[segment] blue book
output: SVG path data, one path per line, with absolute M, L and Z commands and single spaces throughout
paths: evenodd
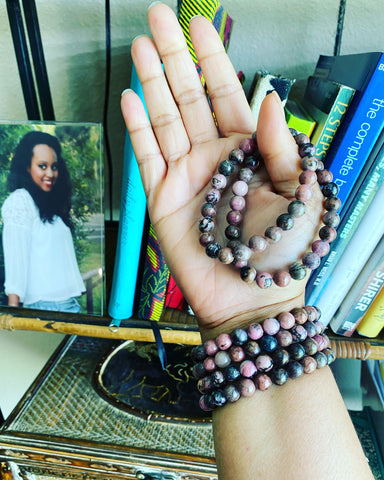
M 333 181 L 338 185 L 340 190 L 338 195 L 342 203 L 346 201 L 378 137 L 384 126 L 384 54 L 382 54 L 364 90 L 356 94 L 354 99 L 345 119 L 329 149 L 324 161 L 325 167 L 333 173 Z
M 372 171 L 372 166 L 377 163 L 377 157 L 384 143 L 384 128 L 380 134 L 373 148 L 370 153 L 368 158 L 364 165 L 360 174 L 356 180 L 350 194 L 342 206 L 339 212 L 340 220 L 342 221 L 345 215 L 349 210 L 352 203 L 356 203 L 356 198 L 360 193 L 361 186 L 368 175 L 370 175 Z
M 367 196 L 367 192 L 371 193 L 370 186 L 377 177 L 378 172 L 381 168 L 381 157 L 384 153 L 382 151 L 384 143 L 384 130 L 383 130 L 370 154 L 368 159 L 349 196 L 339 213 L 340 217 L 340 223 L 338 227 L 338 233 L 339 237 L 345 225 L 350 224 L 352 218 L 353 222 L 360 221 L 364 210 L 359 209 L 362 205 L 360 199 L 364 198 L 364 204 L 366 200 L 372 201 L 372 196 Z M 331 245 L 329 254 L 321 259 L 320 266 L 312 272 L 307 284 L 306 291 L 308 296 L 312 290 L 319 292 L 319 284 L 323 285 L 332 270 L 328 267 L 333 263 L 337 263 L 341 256 L 333 253 L 337 246 L 341 238 L 337 238 Z
M 311 274 L 306 287 L 306 304 L 316 304 L 322 293 L 327 283 L 354 234 L 358 229 L 363 218 L 374 199 L 377 193 L 384 182 L 384 134 L 382 133 L 372 152 L 373 161 L 369 161 L 371 165 L 360 186 L 343 217 L 337 229 L 338 233 L 337 237 L 331 244 L 330 251 L 327 256 L 323 257 L 319 267 Z
M 113 319 L 110 326 L 111 329 L 118 329 L 121 320 L 130 318 L 133 314 L 136 285 L 137 281 L 146 211 L 146 198 L 138 166 L 128 132 L 125 141 L 122 186 L 119 227 L 114 269 L 108 312 Z M 137 93 L 144 103 L 143 91 L 135 69 L 132 66 L 131 88 Z

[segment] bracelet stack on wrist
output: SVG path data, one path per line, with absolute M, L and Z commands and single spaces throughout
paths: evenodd
M 308 374 L 333 362 L 336 354 L 330 347 L 330 343 L 320 319 L 320 311 L 311 305 L 281 313 L 275 318 L 267 318 L 260 323 L 253 323 L 245 329 L 237 328 L 229 334 L 221 334 L 215 339 L 209 340 L 191 350 L 194 362 L 193 373 L 198 380 L 198 388 L 201 394 L 200 405 L 203 410 L 209 411 L 226 404 L 235 402 L 242 396 L 252 396 L 256 390 L 267 390 L 272 384 L 283 385 L 290 378 L 298 378 L 304 374 Z

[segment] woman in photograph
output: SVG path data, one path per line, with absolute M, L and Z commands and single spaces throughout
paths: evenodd
M 72 237 L 72 223 L 70 215 L 71 203 L 71 183 L 69 173 L 61 153 L 61 147 L 57 138 L 47 133 L 39 131 L 31 131 L 22 138 L 16 149 L 12 160 L 8 183 L 10 194 L 2 206 L 4 263 L 5 263 L 5 292 L 8 297 L 9 306 L 80 313 L 80 307 L 77 298 L 86 290 L 78 267 Z

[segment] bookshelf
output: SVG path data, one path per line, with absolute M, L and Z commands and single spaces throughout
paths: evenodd
M 152 330 L 148 322 L 135 318 L 123 321 L 120 328 L 112 332 L 109 327 L 111 318 L 107 316 L 98 317 L 83 315 L 76 320 L 70 315 L 49 313 L 38 311 L 15 310 L 4 307 L 0 312 L 0 329 L 9 330 L 31 330 L 45 332 L 54 332 L 72 335 L 110 339 L 132 339 L 148 341 L 154 341 Z M 337 357 L 359 359 L 363 360 L 370 359 L 384 360 L 384 335 L 383 331 L 376 339 L 364 339 L 355 334 L 351 339 L 333 334 L 330 330 L 329 334 L 332 346 L 335 350 Z M 196 344 L 200 342 L 196 319 L 192 316 L 176 310 L 166 309 L 159 323 L 164 342 L 178 342 L 188 344 Z M 114 248 L 110 246 L 106 254 L 113 256 Z M 62 463 L 69 460 L 63 456 Z M 97 457 L 91 461 L 97 462 Z
M 110 317 L 104 317 L 82 316 L 78 321 L 74 322 L 73 318 L 64 314 L 56 314 L 42 315 L 42 312 L 30 312 L 3 307 L 0 313 L 0 328 L 6 330 L 27 330 L 44 331 L 91 336 L 99 336 L 105 338 L 129 338 L 133 335 L 151 335 L 151 329 L 148 322 L 135 318 L 123 323 L 117 332 L 113 332 L 109 329 Z M 383 331 L 376 339 L 364 339 L 356 334 L 350 338 L 339 336 L 329 331 L 329 335 L 339 358 L 363 358 L 384 359 L 384 335 Z M 178 335 L 183 336 L 185 342 L 197 342 L 198 335 L 196 322 L 193 317 L 176 311 L 166 310 L 159 324 L 163 331 L 164 336 L 173 337 L 169 332 L 174 332 L 174 338 L 179 338 Z M 114 246 L 106 247 L 106 252 L 114 258 Z M 33 17 L 36 31 L 38 32 L 37 16 L 34 11 Z M 35 48 L 43 53 L 40 38 Z M 336 34 L 341 38 L 342 27 L 341 23 Z M 53 117 L 53 111 L 48 111 L 46 118 Z M 47 94 L 46 102 L 50 106 L 51 100 Z M 15 22 L 19 21 L 18 17 L 15 11 Z M 42 88 L 41 90 L 49 93 L 49 90 Z M 335 44 L 335 54 L 338 54 Z M 45 65 L 42 73 L 45 74 Z M 44 75 L 43 81 L 47 81 Z M 113 238 L 114 233 L 110 234 Z
M 112 319 L 108 317 L 81 316 L 75 323 L 72 316 L 64 314 L 49 312 L 48 317 L 46 312 L 17 310 L 4 307 L 0 316 L 0 329 L 9 330 L 29 330 L 52 333 L 58 333 L 119 340 L 155 341 L 155 339 L 149 322 L 134 317 L 122 323 L 118 330 L 113 331 L 108 327 Z M 195 317 L 185 312 L 167 308 L 163 313 L 159 325 L 164 343 L 181 343 L 195 345 L 200 344 L 200 337 Z M 348 358 L 365 360 L 369 359 L 384 360 L 384 336 L 382 332 L 376 339 L 365 339 L 356 334 L 350 338 L 336 335 L 328 331 L 332 346 L 335 350 L 338 358 Z
M 27 330 L 120 340 L 155 341 L 154 335 L 149 321 L 144 320 L 134 317 L 122 321 L 120 326 L 117 330 L 108 328 L 113 318 L 109 316 L 80 315 L 75 317 L 71 314 L 55 312 L 46 312 L 37 310 L 17 309 L 10 307 L 2 306 L 0 310 L 0 330 Z M 352 337 L 336 336 L 329 327 L 328 335 L 338 358 L 346 358 L 366 360 L 371 359 L 384 360 L 384 330 L 376 339 L 364 338 L 355 333 Z M 179 310 L 167 308 L 163 311 L 159 324 L 164 343 L 181 343 L 195 345 L 200 343 L 200 337 L 196 320 L 194 316 Z M 106 254 L 105 258 L 107 299 L 110 290 L 115 254 L 118 226 L 118 222 L 106 222 L 105 236 Z

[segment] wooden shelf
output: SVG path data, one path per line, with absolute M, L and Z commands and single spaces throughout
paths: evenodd
M 16 309 L 4 306 L 3 312 L 0 316 L 0 329 L 9 330 L 31 330 L 52 333 L 58 333 L 121 340 L 156 341 L 149 321 L 133 318 L 122 321 L 118 329 L 110 329 L 111 317 L 99 317 L 87 315 L 75 317 L 71 314 L 33 310 Z M 162 338 L 165 343 L 180 343 L 192 345 L 200 344 L 200 336 L 195 317 L 179 310 L 166 308 L 158 325 L 161 330 Z M 382 334 L 374 339 L 361 338 L 356 335 L 350 338 L 335 335 L 329 330 L 328 335 L 338 358 L 373 359 L 384 360 L 384 339 Z

